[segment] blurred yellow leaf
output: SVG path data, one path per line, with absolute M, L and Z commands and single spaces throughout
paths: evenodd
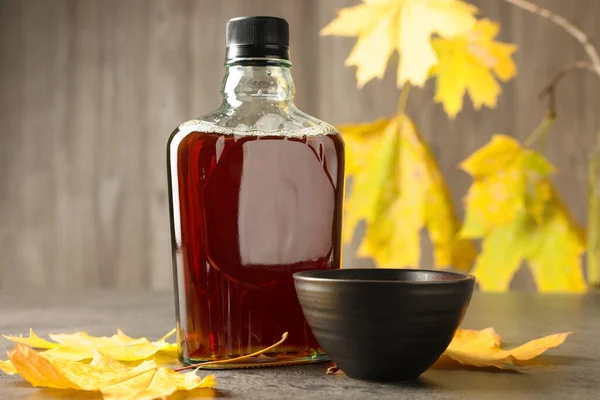
M 585 292 L 587 288 L 581 265 L 581 256 L 584 252 L 586 243 L 584 233 L 580 226 L 575 222 L 556 192 L 552 188 L 550 201 L 544 223 L 536 226 L 537 230 L 531 233 L 531 245 L 525 255 L 537 285 L 538 291 L 543 292 Z
M 341 10 L 337 18 L 332 21 L 321 31 L 321 35 L 355 36 L 359 39 L 345 63 L 349 66 L 357 66 L 357 80 L 360 87 L 373 78 L 382 78 L 389 58 L 396 50 L 400 55 L 397 78 L 398 86 L 410 82 L 420 86 L 427 80 L 430 68 L 437 64 L 438 59 L 431 45 L 431 37 L 435 34 L 445 39 L 469 32 L 475 22 L 474 15 L 478 9 L 460 0 L 363 0 L 362 4 Z
M 476 254 L 470 240 L 461 240 L 456 237 L 459 225 L 454 213 L 451 198 L 434 158 L 411 120 L 404 116 L 356 125 L 339 126 L 345 140 L 347 160 L 347 174 L 352 177 L 352 187 L 345 206 L 344 235 L 345 242 L 351 241 L 356 226 L 363 219 L 367 224 L 365 237 L 359 249 L 359 255 L 373 257 L 380 267 L 418 267 L 420 262 L 420 231 L 426 227 L 433 244 L 436 267 L 453 267 L 468 271 Z
M 488 232 L 490 228 L 508 224 L 515 219 L 520 212 L 529 211 L 537 221 L 541 221 L 545 205 L 549 199 L 551 183 L 545 178 L 555 170 L 541 155 L 531 150 L 523 149 L 517 141 L 510 137 L 503 135 L 494 135 L 490 143 L 474 153 L 466 160 L 461 163 L 461 168 L 473 176 L 474 182 L 466 197 L 467 212 L 468 217 L 461 231 L 461 236 L 475 238 L 480 237 Z
M 515 45 L 498 42 L 494 40 L 499 31 L 499 24 L 483 18 L 476 23 L 471 31 L 449 38 L 439 38 L 433 39 L 432 43 L 440 62 L 433 68 L 433 73 L 437 78 L 435 100 L 442 103 L 446 112 L 450 117 L 454 117 L 462 109 L 465 92 L 469 94 L 475 109 L 480 109 L 482 105 L 492 108 L 496 106 L 501 89 L 496 78 L 507 81 L 516 75 L 516 66 L 512 56 L 516 49 Z
M 462 168 L 473 176 L 474 181 L 465 199 L 466 207 L 465 221 L 460 233 L 463 238 L 482 238 L 482 250 L 477 259 L 472 273 L 476 276 L 481 289 L 485 291 L 507 291 L 514 275 L 523 261 L 528 261 L 539 292 L 585 292 L 586 286 L 580 260 L 585 244 L 583 232 L 572 218 L 548 179 L 553 168 L 541 155 L 530 149 L 522 147 L 515 139 L 502 135 L 495 135 L 491 142 L 476 152 L 461 164 Z
M 44 355 L 23 344 L 18 343 L 9 353 L 9 357 L 17 372 L 26 380 L 36 387 L 43 387 L 92 391 L 100 391 L 106 399 L 153 399 L 168 396 L 179 390 L 188 390 L 213 387 L 215 383 L 212 375 L 202 379 L 193 373 L 184 375 L 162 367 L 158 369 L 153 361 L 146 361 L 139 365 L 134 367 L 122 364 L 96 352 L 90 364 L 79 362 L 56 359 L 47 359 Z
M 17 372 L 14 366 L 10 360 L 0 360 L 0 370 L 4 372 L 5 374 L 9 375 L 13 375 Z
M 60 344 L 50 342 L 45 339 L 41 338 L 31 329 L 30 329 L 28 338 L 25 338 L 20 335 L 19 337 L 14 336 L 2 335 L 5 338 L 13 342 L 25 344 L 29 346 L 34 348 L 47 349 L 51 349 L 56 347 Z
M 489 328 L 479 331 L 458 329 L 452 341 L 449 346 L 434 366 L 440 368 L 447 367 L 453 360 L 463 365 L 479 367 L 513 368 L 540 355 L 547 350 L 561 345 L 572 332 L 549 335 L 529 342 L 510 350 L 503 350 L 500 345 L 500 338 L 493 328 Z

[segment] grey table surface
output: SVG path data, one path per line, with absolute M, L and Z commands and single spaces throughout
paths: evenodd
M 477 329 L 493 326 L 509 344 L 517 344 L 547 334 L 573 330 L 577 333 L 559 348 L 551 350 L 544 360 L 544 365 L 517 372 L 507 372 L 472 370 L 428 370 L 418 382 L 384 384 L 353 380 L 343 375 L 325 375 L 327 364 L 248 370 L 213 371 L 217 379 L 217 389 L 201 392 L 203 397 L 226 397 L 252 399 L 369 399 L 373 398 L 416 399 L 527 399 L 531 398 L 568 399 L 597 399 L 600 388 L 600 294 L 581 296 L 527 294 L 522 293 L 500 294 L 478 294 L 474 296 L 462 327 Z M 113 291 L 46 293 L 32 291 L 13 293 L 4 291 L 0 296 L 0 332 L 7 334 L 26 333 L 31 326 L 39 334 L 87 330 L 90 334 L 112 335 L 118 327 L 133 336 L 160 337 L 174 327 L 173 297 L 171 293 Z M 100 395 L 92 393 L 33 388 L 17 376 L 7 376 L 0 372 L 0 399 L 99 399 Z M 0 354 L 4 355 L 11 345 L 6 339 L 0 339 Z

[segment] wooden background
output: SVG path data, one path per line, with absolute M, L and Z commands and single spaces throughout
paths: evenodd
M 390 68 L 384 80 L 369 83 L 362 91 L 355 88 L 354 71 L 342 65 L 355 40 L 344 38 L 319 38 L 317 31 L 336 15 L 337 10 L 358 0 L 0 0 L 0 289 L 99 287 L 138 287 L 171 289 L 171 269 L 164 145 L 171 130 L 181 122 L 217 108 L 223 67 L 225 21 L 232 16 L 265 14 L 283 16 L 291 23 L 293 70 L 300 108 L 331 123 L 367 121 L 393 112 L 396 106 L 395 73 Z M 518 44 L 519 77 L 505 86 L 497 109 L 474 112 L 470 105 L 452 122 L 432 100 L 432 84 L 411 94 L 409 110 L 436 154 L 458 206 L 470 183 L 470 178 L 456 167 L 459 162 L 487 141 L 494 132 L 508 133 L 523 140 L 543 117 L 544 107 L 535 96 L 557 67 L 584 56 L 580 44 L 552 24 L 499 0 L 478 0 L 481 14 L 502 22 L 501 38 Z M 585 223 L 586 162 L 595 129 L 600 127 L 600 84 L 584 71 L 565 78 L 558 92 L 559 121 L 551 135 L 546 154 L 560 168 L 554 182 L 579 222 Z M 600 0 L 538 0 L 540 4 L 555 10 L 600 40 Z M 526 274 L 519 274 L 514 287 L 529 287 Z M 358 265 L 347 250 L 345 262 Z

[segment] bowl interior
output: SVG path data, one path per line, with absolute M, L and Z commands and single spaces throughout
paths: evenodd
M 377 268 L 372 268 L 368 269 L 351 269 L 329 270 L 316 270 L 299 272 L 294 275 L 297 279 L 316 281 L 341 281 L 389 282 L 410 283 L 444 283 L 476 279 L 472 275 L 446 271 L 434 270 L 391 269 Z

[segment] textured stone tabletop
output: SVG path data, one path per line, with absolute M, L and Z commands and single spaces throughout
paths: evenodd
M 596 399 L 600 388 L 600 295 L 575 296 L 526 294 L 487 295 L 476 294 L 473 299 L 463 326 L 476 329 L 494 326 L 508 344 L 517 344 L 547 334 L 572 330 L 578 332 L 558 349 L 551 350 L 545 358 L 545 365 L 518 372 L 505 372 L 462 370 L 429 370 L 416 382 L 409 384 L 384 384 L 355 381 L 343 375 L 325 376 L 326 364 L 268 369 L 222 371 L 214 371 L 218 382 L 216 390 L 202 392 L 207 397 L 227 397 L 251 399 L 378 399 L 382 398 L 407 399 L 524 399 L 539 398 L 562 399 Z M 107 292 L 63 293 L 43 294 L 34 292 L 10 293 L 4 291 L 0 296 L 0 332 L 8 334 L 26 333 L 31 326 L 39 334 L 85 330 L 94 335 L 112 335 L 118 326 L 131 336 L 145 336 L 155 340 L 174 327 L 173 297 L 171 293 L 111 291 Z M 34 400 L 57 399 L 100 399 L 99 394 L 32 388 L 18 376 L 9 377 L 0 372 L 0 399 L 25 399 Z M 6 350 L 11 347 L 11 342 L 0 339 L 0 359 L 5 359 Z

